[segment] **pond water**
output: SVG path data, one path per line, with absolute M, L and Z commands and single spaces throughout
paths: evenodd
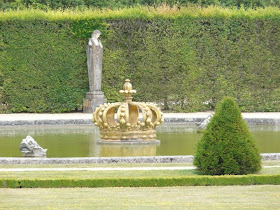
M 106 157 L 129 156 L 152 156 L 185 155 L 194 155 L 196 145 L 201 136 L 202 135 L 197 133 L 197 128 L 195 125 L 178 124 L 174 125 L 163 125 L 158 127 L 157 132 L 157 139 L 161 140 L 161 145 L 104 145 L 96 143 L 99 138 L 99 133 L 97 128 L 91 125 L 52 126 L 37 126 L 33 127 L 29 126 L 21 127 L 0 127 L 0 157 L 21 157 L 22 155 L 19 149 L 20 141 L 28 135 L 30 135 L 44 148 L 48 148 L 47 157 Z M 280 153 L 280 125 L 249 125 L 250 130 L 255 138 L 261 153 Z

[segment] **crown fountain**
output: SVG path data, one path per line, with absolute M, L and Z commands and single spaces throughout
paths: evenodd
M 126 143 L 130 144 L 135 143 L 160 143 L 160 141 L 156 139 L 156 126 L 160 125 L 164 121 L 163 114 L 160 110 L 155 104 L 142 102 L 132 102 L 132 94 L 136 93 L 136 90 L 133 90 L 129 79 L 126 79 L 122 89 L 119 93 L 124 94 L 125 97 L 123 102 L 111 103 L 106 103 L 97 107 L 93 115 L 93 123 L 99 127 L 101 140 L 100 139 L 99 143 Z

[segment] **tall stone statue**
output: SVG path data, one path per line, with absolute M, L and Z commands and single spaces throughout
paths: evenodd
M 83 102 L 83 112 L 86 113 L 93 113 L 96 108 L 97 107 L 102 104 L 106 102 L 106 97 L 105 99 L 104 94 L 101 90 L 102 67 L 102 65 L 103 47 L 100 40 L 98 40 L 98 39 L 101 34 L 100 30 L 97 30 L 93 31 L 92 36 L 89 40 L 86 51 L 87 55 L 87 65 L 88 69 L 89 85 L 89 92 L 87 92 L 86 97 Z

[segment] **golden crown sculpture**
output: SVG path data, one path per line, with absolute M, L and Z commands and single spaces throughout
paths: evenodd
M 159 125 L 164 121 L 163 117 L 163 113 L 155 105 L 151 103 L 137 102 L 132 102 L 132 94 L 136 93 L 136 90 L 133 90 L 129 79 L 126 79 L 122 90 L 119 92 L 125 96 L 124 102 L 110 103 L 105 103 L 104 105 L 100 105 L 95 111 L 93 115 L 93 123 L 100 128 L 101 143 L 159 143 L 160 141 L 156 139 L 156 132 L 155 128 Z

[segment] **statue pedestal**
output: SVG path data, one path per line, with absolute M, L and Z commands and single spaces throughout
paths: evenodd
M 93 113 L 97 107 L 101 105 L 102 104 L 106 103 L 107 100 L 106 99 L 104 96 L 104 93 L 101 91 L 94 91 L 92 92 L 87 92 L 86 94 L 86 98 L 84 98 L 83 103 L 83 113 Z

